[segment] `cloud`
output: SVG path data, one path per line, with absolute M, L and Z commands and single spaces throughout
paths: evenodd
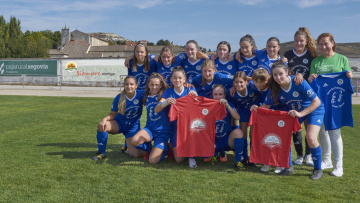
M 251 5 L 251 6 L 259 4 L 265 2 L 265 0 L 238 0 L 239 3 L 247 5 Z
M 296 0 L 296 5 L 300 8 L 307 8 L 321 5 L 322 4 L 326 2 L 323 0 L 298 0 L 297 2 Z

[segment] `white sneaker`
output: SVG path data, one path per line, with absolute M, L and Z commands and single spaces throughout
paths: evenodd
M 263 172 L 268 172 L 271 166 L 264 164 L 262 168 L 260 170 Z
M 273 172 L 276 174 L 280 173 L 284 168 L 282 167 L 276 167 L 275 171 Z
M 301 155 L 298 155 L 297 158 L 293 163 L 297 165 L 302 165 L 304 159 L 303 158 Z
M 305 158 L 306 165 L 313 166 L 314 164 L 310 153 L 309 155 L 305 155 L 304 160 Z
M 341 177 L 343 174 L 343 167 L 334 167 L 336 168 L 332 171 L 331 175 L 338 177 Z
M 195 158 L 189 158 L 189 167 L 192 168 L 196 168 L 197 166 Z
M 332 162 L 330 160 L 326 160 L 325 158 L 325 160 L 321 162 L 321 168 L 322 170 L 327 169 L 333 168 Z

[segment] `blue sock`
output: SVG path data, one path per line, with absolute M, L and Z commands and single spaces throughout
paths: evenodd
M 235 138 L 234 140 L 235 162 L 236 163 L 240 161 L 241 161 L 241 156 L 242 158 L 244 143 L 243 145 L 244 141 L 244 138 Z
M 105 153 L 106 149 L 107 142 L 108 136 L 108 132 L 104 131 L 105 132 L 101 132 L 97 130 L 97 134 L 96 138 L 97 136 L 98 151 L 102 152 L 100 153 Z
M 248 147 L 247 138 L 243 138 L 244 142 L 243 143 L 243 154 L 242 155 L 244 159 L 249 160 L 248 153 L 248 149 L 247 151 Z
M 167 154 L 167 151 L 163 151 L 163 152 L 159 161 L 159 163 L 164 159 Z M 167 150 L 171 150 L 173 149 L 169 149 Z
M 134 148 L 136 148 L 143 151 L 148 152 L 148 151 L 150 148 L 150 142 L 146 142 L 144 143 L 139 145 Z
M 314 165 L 314 169 L 318 170 L 321 169 L 321 149 L 320 145 L 316 148 L 310 148 L 310 149 L 312 156 Z
M 231 126 L 232 128 L 232 130 L 237 129 L 239 129 L 239 125 L 235 126 Z
M 291 154 L 291 150 L 290 149 L 289 162 L 289 167 L 292 166 L 293 166 Z

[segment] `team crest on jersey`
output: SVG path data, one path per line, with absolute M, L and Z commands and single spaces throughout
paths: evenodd
M 205 115 L 206 115 L 210 112 L 207 111 L 209 110 L 205 108 L 205 109 L 202 110 L 202 114 Z
M 265 135 L 262 141 L 262 144 L 270 148 L 271 149 L 275 147 L 280 147 L 282 143 L 280 137 L 277 135 L 273 133 L 272 133 Z
M 314 93 L 310 88 L 308 91 L 307 89 L 307 93 L 309 97 L 311 97 L 315 94 Z
M 253 66 L 256 66 L 257 65 L 257 61 L 255 60 L 253 60 L 252 63 Z
M 193 119 L 190 123 L 189 128 L 190 131 L 198 133 L 203 130 L 206 130 L 207 128 L 206 123 L 203 119 L 199 118 L 197 118 Z
M 232 68 L 232 65 L 228 65 L 227 68 L 229 70 L 233 69 Z
M 337 82 L 337 84 L 342 85 L 343 84 L 343 80 L 342 79 L 338 79 Z
M 303 58 L 303 62 L 304 64 L 308 64 L 309 60 L 308 62 L 308 59 L 305 58 L 304 60 Z
M 250 97 L 254 97 L 254 93 L 252 93 L 248 96 Z
M 298 97 L 299 95 L 300 94 L 296 91 L 293 92 L 293 97 Z
M 139 102 L 136 98 L 133 102 L 136 106 Z
M 201 66 L 196 66 L 196 70 L 201 70 Z
M 284 127 L 285 126 L 285 122 L 283 120 L 279 120 L 281 121 L 278 121 L 278 126 L 280 127 Z

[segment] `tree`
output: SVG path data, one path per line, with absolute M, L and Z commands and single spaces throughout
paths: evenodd
M 163 39 L 159 40 L 156 44 L 157 45 L 170 45 L 171 44 L 169 40 L 164 40 Z

